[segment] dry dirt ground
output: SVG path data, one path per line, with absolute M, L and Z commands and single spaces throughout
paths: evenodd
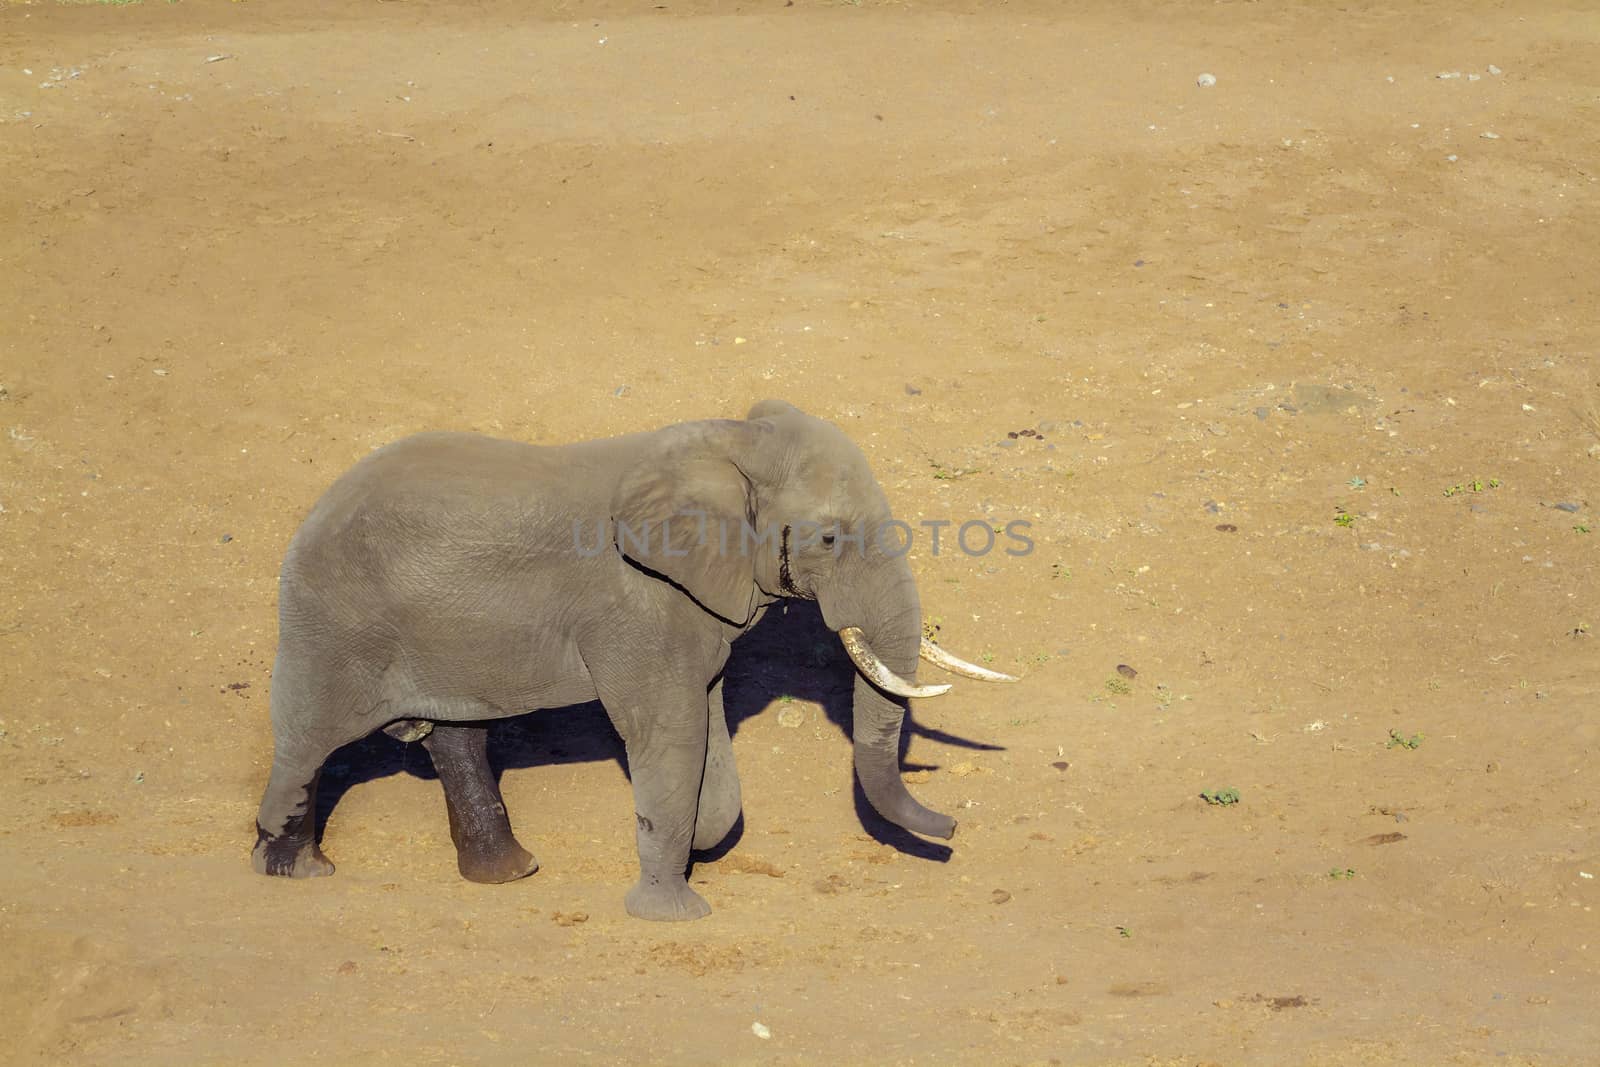
M 1600 17 L 1590 3 L 857 3 L 158 3 L 0 6 L 0 765 L 0 1060 L 119 1065 L 336 1063 L 1223 1064 L 1600 1064 L 1600 803 L 1594 798 L 1600 683 L 1600 382 L 1595 275 Z M 714 916 L 681 927 L 629 920 L 620 903 L 635 874 L 630 796 L 617 741 L 593 707 L 511 721 L 495 738 L 513 822 L 544 865 L 531 880 L 487 888 L 458 879 L 438 784 L 419 749 L 379 739 L 337 754 L 323 790 L 331 880 L 264 880 L 249 871 L 254 812 L 268 767 L 276 570 L 293 528 L 329 480 L 370 449 L 416 429 L 465 428 L 556 443 L 743 411 L 771 395 L 838 422 L 864 446 L 903 519 L 1032 521 L 1032 555 L 914 552 L 925 612 L 949 647 L 1025 677 L 918 703 L 905 768 L 919 797 L 962 821 L 948 850 L 889 834 L 854 799 L 847 734 L 849 672 L 832 637 L 799 608 L 735 650 L 728 692 L 746 804 L 742 838 L 692 871 Z

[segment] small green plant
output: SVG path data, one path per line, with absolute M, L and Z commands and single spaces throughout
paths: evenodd
M 1581 534 L 1587 534 L 1591 532 L 1591 527 L 1586 524 L 1575 524 L 1573 527 L 1574 532 Z
M 955 480 L 968 475 L 978 473 L 977 468 L 948 468 L 937 462 L 931 462 L 930 465 L 933 469 L 933 478 L 940 480 Z
M 1474 479 L 1464 484 L 1458 484 L 1447 487 L 1443 492 L 1443 496 L 1450 497 L 1469 491 L 1476 493 L 1482 492 L 1486 489 L 1495 489 L 1500 487 L 1502 483 L 1496 478 L 1485 479 Z
M 1355 476 L 1350 479 L 1348 483 L 1351 488 L 1359 490 L 1366 487 L 1367 483 L 1365 479 L 1359 476 Z
M 1417 749 L 1421 744 L 1424 738 L 1423 733 L 1418 733 L 1409 737 L 1403 736 L 1398 730 L 1390 729 L 1386 748 L 1402 747 L 1411 750 Z
M 1067 565 L 1060 563 L 1051 564 L 1051 572 L 1050 576 L 1052 579 L 1069 580 L 1072 578 L 1072 571 Z
M 1105 683 L 1105 687 L 1109 692 L 1119 695 L 1126 695 L 1132 693 L 1132 686 L 1126 681 L 1120 678 L 1110 678 Z
M 1241 800 L 1239 791 L 1231 787 L 1218 790 L 1205 790 L 1200 793 L 1201 798 L 1211 805 L 1218 806 L 1229 806 L 1237 803 Z
M 1356 871 L 1352 868 L 1343 868 L 1345 869 L 1334 868 L 1329 871 L 1329 878 L 1335 880 L 1346 880 L 1353 879 L 1356 875 Z
M 1119 925 L 1114 928 L 1122 939 L 1132 939 L 1132 934 L 1128 927 L 1123 925 Z
M 1355 520 L 1354 516 L 1340 506 L 1334 519 L 1335 524 L 1344 528 L 1349 528 L 1353 527 Z

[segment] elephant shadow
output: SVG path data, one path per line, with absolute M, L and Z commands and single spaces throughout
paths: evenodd
M 775 704 L 797 699 L 816 703 L 847 740 L 852 736 L 855 671 L 836 634 L 827 628 L 816 605 L 808 601 L 783 601 L 773 607 L 757 624 L 735 641 L 724 675 L 723 699 L 730 733 L 736 738 L 742 724 Z M 628 774 L 626 750 L 598 700 L 558 709 L 542 709 L 488 723 L 490 764 L 498 781 L 505 771 L 545 765 L 613 760 Z M 402 772 L 425 780 L 437 777 L 428 755 L 421 744 L 400 742 L 380 730 L 333 753 L 324 765 L 318 796 L 316 835 L 321 840 L 329 818 L 346 792 L 364 783 Z M 854 807 L 865 830 L 875 839 L 911 856 L 944 862 L 952 855 L 948 846 L 927 841 L 883 819 L 872 806 L 852 773 Z M 937 769 L 937 765 L 905 762 L 912 736 L 922 736 L 957 747 L 996 752 L 1004 747 L 922 727 L 908 714 L 900 741 L 900 763 L 906 771 Z M 743 815 L 724 840 L 712 850 L 694 853 L 697 860 L 715 860 L 732 849 L 743 835 Z M 842 753 L 841 774 L 850 774 L 848 747 Z

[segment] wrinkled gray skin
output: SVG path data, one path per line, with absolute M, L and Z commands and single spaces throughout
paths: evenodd
M 570 446 L 540 447 L 459 433 L 428 433 L 403 439 L 368 456 L 329 488 L 290 544 L 280 578 L 280 643 L 270 692 L 276 754 L 259 813 L 253 867 L 262 873 L 307 878 L 334 872 L 314 840 L 315 793 L 322 763 L 335 749 L 381 728 L 405 740 L 423 739 L 441 778 L 461 873 L 472 881 L 503 882 L 533 873 L 538 863 L 514 838 L 485 753 L 485 720 L 599 699 L 625 743 L 635 798 L 640 879 L 625 897 L 629 914 L 654 921 L 707 916 L 710 906 L 684 881 L 690 847 L 709 848 L 725 838 L 740 812 L 740 791 L 722 703 L 722 673 L 731 642 L 781 596 L 815 599 L 829 628 L 860 627 L 875 653 L 901 678 L 914 680 L 921 634 L 919 598 L 906 560 L 867 544 L 830 549 L 813 536 L 739 551 L 740 520 L 755 530 L 838 524 L 847 532 L 870 530 L 890 518 L 889 506 L 861 451 L 834 426 L 780 401 L 764 401 L 743 420 L 708 420 Z M 956 822 L 917 803 L 899 776 L 898 746 L 905 704 L 857 675 L 854 694 L 854 764 L 866 797 L 885 819 L 917 833 L 950 838 Z M 696 509 L 728 523 L 731 544 L 724 553 L 714 532 L 700 546 L 698 528 L 681 516 Z M 620 523 L 651 532 L 645 549 L 615 534 Z M 676 516 L 667 548 L 659 524 Z

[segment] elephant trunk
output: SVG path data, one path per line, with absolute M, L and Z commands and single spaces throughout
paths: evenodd
M 900 737 L 905 714 L 904 701 L 881 690 L 865 673 L 857 672 L 854 688 L 854 762 L 856 773 L 867 799 L 883 818 L 907 830 L 944 839 L 953 837 L 956 820 L 928 809 L 911 796 L 900 775 Z M 908 567 L 889 599 L 896 609 L 879 613 L 862 628 L 861 636 L 874 654 L 899 679 L 914 679 L 922 636 L 919 605 Z

